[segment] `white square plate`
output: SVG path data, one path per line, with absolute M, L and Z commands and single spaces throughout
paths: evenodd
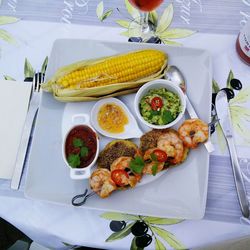
M 106 199 L 102 199 L 97 196 L 92 196 L 82 208 L 86 208 L 162 217 L 190 219 L 200 219 L 204 216 L 206 203 L 209 165 L 209 156 L 204 146 L 200 145 L 196 150 L 191 150 L 185 162 L 176 168 L 170 169 L 150 183 L 125 191 L 117 191 Z M 38 115 L 33 139 L 25 188 L 25 195 L 32 199 L 47 201 L 65 205 L 71 205 L 71 200 L 74 195 L 81 193 L 88 187 L 88 180 L 75 181 L 69 178 L 69 170 L 64 164 L 61 153 L 62 129 L 65 118 L 65 111 L 70 105 L 77 110 L 82 109 L 84 113 L 93 106 L 94 102 L 67 104 L 56 101 L 50 93 L 43 93 L 41 104 Z M 59 67 L 72 63 L 79 60 L 101 57 L 143 48 L 155 48 L 166 52 L 169 56 L 169 64 L 178 66 L 184 74 L 187 82 L 187 92 L 200 118 L 207 122 L 210 121 L 212 71 L 211 59 L 207 51 L 182 47 L 171 47 L 163 45 L 148 44 L 103 42 L 86 40 L 63 39 L 55 41 L 51 54 L 47 71 L 47 79 L 51 77 Z M 132 110 L 132 104 L 129 100 L 134 96 L 129 95 L 121 98 Z

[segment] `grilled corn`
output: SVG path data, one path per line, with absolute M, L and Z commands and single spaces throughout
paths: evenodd
M 122 90 L 135 89 L 139 87 L 144 83 L 151 80 L 159 78 L 162 76 L 162 70 L 166 67 L 167 61 L 167 55 L 162 51 L 151 49 L 147 49 L 99 59 L 79 62 L 59 69 L 55 75 L 47 83 L 43 85 L 43 89 L 53 92 L 54 95 L 58 100 L 65 101 L 71 100 L 76 101 L 82 101 L 86 100 L 86 97 L 97 98 L 102 98 L 108 95 L 118 95 Z

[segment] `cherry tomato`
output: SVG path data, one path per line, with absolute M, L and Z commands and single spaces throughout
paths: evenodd
M 114 169 L 111 173 L 111 178 L 115 183 L 116 185 L 120 186 L 124 186 L 128 184 L 127 181 L 128 178 L 129 180 L 129 176 L 128 174 L 125 170 L 119 169 L 115 170 Z M 125 183 L 124 181 L 125 179 Z
M 154 97 L 151 101 L 151 108 L 154 110 L 160 110 L 158 109 L 162 108 L 163 104 L 163 102 L 161 98 L 159 97 Z
M 167 159 L 167 154 L 163 151 L 159 149 L 157 149 L 153 151 L 153 153 L 156 157 L 158 162 L 165 162 Z

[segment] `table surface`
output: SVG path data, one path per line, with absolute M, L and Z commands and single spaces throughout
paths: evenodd
M 49 55 L 54 40 L 58 38 L 77 38 L 118 41 L 124 41 L 128 39 L 120 34 L 123 29 L 116 24 L 116 20 L 129 18 L 123 0 L 103 2 L 105 10 L 114 9 L 113 14 L 101 23 L 96 16 L 96 6 L 100 1 L 77 0 L 53 1 L 31 1 L 3 0 L 0 9 L 0 16 L 14 16 L 22 19 L 14 23 L 0 26 L 0 59 L 1 77 L 8 75 L 17 80 L 24 80 L 23 70 L 25 58 L 27 58 L 34 69 L 40 69 L 45 57 Z M 109 227 L 110 220 L 103 219 L 103 212 L 65 207 L 26 199 L 23 194 L 25 182 L 26 166 L 19 191 L 10 190 L 8 180 L 0 180 L 0 203 L 0 216 L 9 221 L 20 229 L 35 241 L 49 247 L 61 249 L 68 248 L 67 244 L 92 246 L 111 249 L 128 249 L 133 238 L 131 234 L 126 238 L 110 242 L 104 242 L 112 233 Z M 187 38 L 177 40 L 186 46 L 207 49 L 213 57 L 213 75 L 220 88 L 225 87 L 228 75 L 231 69 L 235 76 L 242 81 L 244 88 L 239 94 L 248 92 L 250 85 L 249 67 L 243 64 L 238 58 L 234 49 L 236 37 L 240 28 L 245 22 L 246 18 L 250 16 L 250 0 L 244 0 L 240 1 L 236 0 L 227 1 L 176 0 L 174 4 L 174 17 L 171 27 L 177 27 L 201 31 Z M 216 147 L 215 153 L 210 156 L 210 166 L 207 205 L 204 219 L 199 221 L 184 221 L 178 224 L 159 226 L 171 233 L 180 244 L 172 244 L 168 241 L 163 241 L 168 248 L 177 248 L 184 245 L 188 248 L 194 248 L 242 237 L 250 237 L 250 231 L 249 222 L 242 219 L 233 180 L 229 157 L 222 140 L 218 140 L 220 134 L 218 130 L 212 137 Z M 237 147 L 248 192 L 250 193 L 250 160 L 248 152 L 250 145 L 241 135 L 237 133 Z M 1 29 L 6 30 L 15 40 L 15 44 L 7 43 L 1 39 Z M 166 1 L 160 8 L 159 14 L 170 4 Z M 249 109 L 249 98 L 242 104 L 244 108 Z M 154 249 L 153 243 L 146 249 Z M 93 239 L 93 235 L 99 235 Z
M 250 15 L 250 4 L 249 0 L 181 0 L 175 0 L 173 1 L 166 1 L 160 6 L 159 11 L 161 12 L 170 2 L 174 2 L 175 12 L 174 25 L 185 28 L 189 27 L 204 32 L 237 34 L 240 28 L 245 22 Z M 71 24 L 99 25 L 100 21 L 96 17 L 96 7 L 100 0 L 66 0 L 62 1 L 58 0 L 35 0 L 37 1 L 27 0 L 22 1 L 14 0 L 2 0 L 1 13 L 3 15 L 14 15 L 24 20 L 30 20 L 56 22 L 73 23 Z M 104 3 L 105 10 L 113 9 L 114 11 L 112 15 L 106 20 L 104 25 L 115 26 L 115 20 L 129 17 L 124 4 L 124 0 L 111 0 Z M 119 8 L 120 12 L 115 9 Z

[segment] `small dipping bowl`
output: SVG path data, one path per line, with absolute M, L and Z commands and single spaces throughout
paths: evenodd
M 103 135 L 107 137 L 118 139 L 141 138 L 139 137 L 141 137 L 143 133 L 140 128 L 139 128 L 136 120 L 125 104 L 123 102 L 116 98 L 104 98 L 106 99 L 99 100 L 93 107 L 91 111 L 91 123 L 98 132 Z M 120 107 L 128 119 L 128 123 L 124 126 L 124 131 L 119 133 L 112 133 L 105 130 L 100 127 L 98 120 L 98 114 L 100 110 L 101 107 L 107 104 L 114 104 Z
M 90 177 L 91 173 L 91 169 L 95 164 L 97 160 L 99 153 L 99 139 L 97 133 L 94 128 L 90 125 L 90 119 L 89 115 L 85 114 L 77 114 L 72 116 L 72 127 L 70 128 L 66 134 L 63 139 L 62 149 L 62 153 L 63 159 L 66 165 L 70 170 L 70 177 L 75 180 L 77 180 L 86 179 Z M 82 168 L 74 168 L 70 166 L 66 158 L 66 145 L 67 139 L 69 135 L 72 130 L 77 129 L 82 126 L 82 129 L 90 130 L 88 131 L 93 134 L 96 140 L 96 149 L 95 156 L 92 158 L 90 163 L 86 166 Z
M 169 128 L 173 126 L 181 120 L 184 115 L 186 107 L 186 99 L 184 94 L 180 87 L 167 80 L 159 79 L 157 80 L 151 81 L 145 84 L 140 88 L 136 94 L 135 98 L 134 103 L 135 112 L 139 120 L 145 125 L 151 128 L 158 129 L 162 129 Z M 178 115 L 173 121 L 169 123 L 164 125 L 160 125 L 152 124 L 146 121 L 141 114 L 139 104 L 142 98 L 147 94 L 148 94 L 149 90 L 154 89 L 161 89 L 159 88 L 164 88 L 176 94 L 177 94 L 180 99 L 182 110 Z

